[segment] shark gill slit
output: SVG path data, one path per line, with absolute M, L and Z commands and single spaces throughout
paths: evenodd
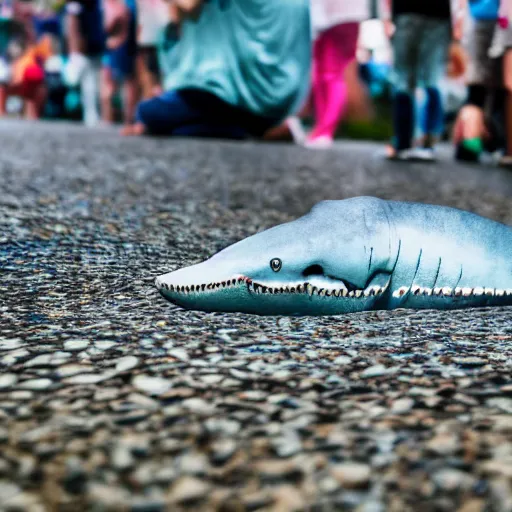
M 420 267 L 423 249 L 421 248 L 419 252 L 418 260 L 417 261 L 415 270 L 411 283 L 409 287 L 409 291 L 404 295 L 406 296 L 410 294 L 413 286 L 414 286 L 417 275 Z
M 455 290 L 459 285 L 461 281 L 463 273 L 463 268 L 462 263 L 460 269 L 459 277 L 453 290 Z
M 401 239 L 399 239 L 397 254 L 395 262 L 391 271 L 391 274 L 393 274 L 397 266 L 399 259 L 401 251 Z
M 441 265 L 442 263 L 442 259 L 443 258 L 439 257 L 439 261 L 434 282 L 432 286 L 432 291 L 435 287 L 436 288 L 437 281 L 439 277 Z

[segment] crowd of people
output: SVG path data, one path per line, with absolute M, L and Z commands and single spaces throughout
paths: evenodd
M 241 139 L 249 136 L 271 138 L 288 131 L 297 142 L 315 150 L 331 146 L 354 91 L 365 101 L 377 80 L 389 81 L 393 135 L 384 157 L 395 160 L 435 160 L 435 145 L 444 134 L 452 112 L 456 159 L 477 162 L 485 151 L 501 155 L 500 165 L 512 166 L 512 11 L 512 0 L 72 0 L 3 0 L 0 4 L 0 115 L 4 115 L 21 101 L 22 111 L 28 119 L 81 117 L 87 126 L 123 122 L 123 135 L 153 134 Z M 363 44 L 363 27 L 371 17 L 381 20 L 370 31 L 373 37 L 380 29 L 390 48 L 390 61 L 377 79 L 373 73 L 379 67 L 373 51 Z M 450 85 L 455 82 L 464 90 L 456 111 L 447 108 Z M 306 133 L 303 117 L 312 118 L 312 128 Z

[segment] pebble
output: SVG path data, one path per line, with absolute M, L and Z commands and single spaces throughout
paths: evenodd
M 394 401 L 390 410 L 392 414 L 405 414 L 411 411 L 415 403 L 413 399 L 408 397 L 405 397 Z
M 134 466 L 135 461 L 132 455 L 129 447 L 123 443 L 116 443 L 111 455 L 111 464 L 113 468 L 119 471 L 126 471 Z
M 300 439 L 298 435 L 294 432 L 288 432 L 287 435 L 276 438 L 272 441 L 272 445 L 276 454 L 280 457 L 290 457 L 302 451 L 302 444 Z
M 139 359 L 135 356 L 127 356 L 122 358 L 118 359 L 115 367 L 115 371 L 119 372 L 123 372 L 131 370 L 135 368 L 139 363 Z
M 501 460 L 491 460 L 486 462 L 482 465 L 482 469 L 485 474 L 497 475 L 505 478 L 512 479 L 512 459 L 506 460 Z
M 352 362 L 352 358 L 343 355 L 337 357 L 333 360 L 333 364 L 340 366 L 346 366 L 351 364 Z
M 131 501 L 130 493 L 125 489 L 112 485 L 108 485 L 101 483 L 92 482 L 88 484 L 87 491 L 87 498 L 93 508 L 103 510 L 124 510 L 128 508 Z
M 73 455 L 66 460 L 66 465 L 65 474 L 63 478 L 63 484 L 64 488 L 68 493 L 76 495 L 85 492 L 87 484 L 87 474 L 79 458 Z
M 71 352 L 81 351 L 85 350 L 89 345 L 90 341 L 83 339 L 77 339 L 73 340 L 68 340 L 64 342 L 64 349 L 67 351 L 73 351 Z
M 453 357 L 453 362 L 461 366 L 466 367 L 478 367 L 487 364 L 487 360 L 479 357 Z
M 211 459 L 214 464 L 223 464 L 227 462 L 234 454 L 237 448 L 237 444 L 234 440 L 230 439 L 220 439 L 215 441 L 211 445 Z
M 456 435 L 447 432 L 445 433 L 440 433 L 427 442 L 426 446 L 428 450 L 438 455 L 446 456 L 455 454 L 460 448 L 460 443 Z
M 96 341 L 94 344 L 95 348 L 101 353 L 102 352 L 107 351 L 112 348 L 117 346 L 117 343 L 112 341 L 108 341 L 104 340 L 105 341 Z
M 205 415 L 209 415 L 213 413 L 215 409 L 214 405 L 200 398 L 190 398 L 182 401 L 182 406 L 189 411 L 193 413 Z
M 332 466 L 331 471 L 332 476 L 346 489 L 358 489 L 365 488 L 368 486 L 371 476 L 371 469 L 369 465 L 352 462 L 347 462 Z
M 8 373 L 3 373 L 5 374 L 0 374 L 0 390 L 7 389 L 15 385 L 18 380 L 18 376 L 16 374 Z
M 442 469 L 436 472 L 432 475 L 432 479 L 438 488 L 448 492 L 459 491 L 457 490 L 465 491 L 469 491 L 475 483 L 475 478 L 465 472 L 456 469 L 446 468 L 447 469 Z
M 496 408 L 503 412 L 508 414 L 512 414 L 512 398 L 504 397 L 497 397 L 495 398 L 491 398 L 486 401 L 487 405 L 492 408 Z
M 204 476 L 207 472 L 209 467 L 209 463 L 208 459 L 205 454 L 197 453 L 187 453 L 181 457 L 179 466 L 182 473 L 185 474 L 197 476 Z
M 22 348 L 23 344 L 22 339 L 20 338 L 14 338 L 12 339 L 4 339 L 0 340 L 0 350 L 5 351 L 9 351 L 17 349 Z
M 171 381 L 160 377 L 155 377 L 147 375 L 142 374 L 134 377 L 132 381 L 133 386 L 137 389 L 141 391 L 150 395 L 160 395 L 165 393 L 171 389 L 172 385 Z
M 179 479 L 173 486 L 170 493 L 171 500 L 178 503 L 186 503 L 199 500 L 206 497 L 212 487 L 206 482 L 193 477 L 188 477 L 186 476 Z
M 0 443 L 5 443 L 7 440 L 8 442 L 9 437 L 7 429 L 0 427 Z
M 83 365 L 79 364 L 66 364 L 61 366 L 55 370 L 55 375 L 61 378 L 65 378 L 74 376 L 80 374 L 93 372 L 94 370 L 92 366 Z
M 368 378 L 373 378 L 383 376 L 389 374 L 391 370 L 390 370 L 380 363 L 379 365 L 375 365 L 364 370 L 361 374 L 361 378 L 365 379 Z
M 65 383 L 71 385 L 79 385 L 77 384 L 86 385 L 92 385 L 100 383 L 112 377 L 112 373 L 99 374 L 88 373 L 82 374 L 75 375 L 64 380 Z
M 22 389 L 26 389 L 36 391 L 41 391 L 49 388 L 53 383 L 53 381 L 47 378 L 42 378 L 38 379 L 30 379 L 19 383 L 18 386 Z
M 239 432 L 241 428 L 240 422 L 234 420 L 219 418 L 208 418 L 204 423 L 206 430 L 211 434 L 215 435 L 232 436 L 236 436 Z
M 190 357 L 185 349 L 178 348 L 174 348 L 170 350 L 169 349 L 168 354 L 169 356 L 179 360 L 185 362 L 189 361 Z

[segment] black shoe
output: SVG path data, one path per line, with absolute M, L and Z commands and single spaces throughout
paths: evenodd
M 475 163 L 479 162 L 480 154 L 467 148 L 461 143 L 456 146 L 455 154 L 455 158 L 457 161 L 470 162 Z

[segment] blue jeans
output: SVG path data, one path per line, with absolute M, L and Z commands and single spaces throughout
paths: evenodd
M 426 100 L 420 120 L 422 131 L 428 135 L 436 135 L 442 126 L 443 110 L 439 88 L 439 82 L 445 72 L 449 46 L 451 41 L 451 25 L 450 20 L 438 19 L 411 13 L 398 15 L 395 21 L 396 30 L 392 40 L 394 57 L 393 81 L 395 91 L 393 109 L 395 140 L 396 149 L 406 149 L 412 145 L 415 124 L 414 115 L 415 106 L 414 101 L 415 90 L 418 86 L 424 88 L 426 93 Z
M 159 96 L 140 103 L 137 110 L 137 121 L 144 124 L 149 134 L 237 139 L 243 139 L 250 135 L 255 136 L 260 136 L 268 129 L 277 124 L 279 120 L 262 117 L 231 105 L 225 102 L 209 92 L 195 89 L 184 89 L 165 92 Z

